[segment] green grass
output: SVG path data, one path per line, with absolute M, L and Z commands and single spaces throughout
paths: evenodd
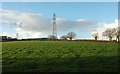
M 116 43 L 107 43 L 89 42 L 71 42 L 53 41 L 19 41 L 17 42 L 3 42 L 2 45 L 2 52 L 3 68 L 3 72 L 67 72 L 65 71 L 74 72 L 87 72 L 85 71 L 94 72 L 114 72 L 118 71 L 118 51 L 117 53 L 118 48 L 118 44 Z

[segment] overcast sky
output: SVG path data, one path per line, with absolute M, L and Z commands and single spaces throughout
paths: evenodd
M 2 7 L 0 9 L 0 13 L 2 13 L 2 19 L 0 22 L 0 29 L 2 26 L 2 31 L 0 34 L 1 35 L 6 35 L 10 36 L 15 37 L 16 33 L 18 33 L 20 38 L 46 37 L 51 34 L 52 34 L 52 23 L 53 13 L 56 13 L 56 15 L 57 21 L 56 19 L 57 26 L 57 30 L 58 36 L 61 36 L 66 34 L 71 31 L 76 33 L 78 39 L 83 39 L 92 38 L 92 35 L 90 35 L 94 32 L 97 32 L 102 33 L 106 28 L 117 27 L 118 25 L 118 21 L 117 23 L 118 17 L 118 3 L 116 2 L 4 2 L 6 3 L 2 3 Z

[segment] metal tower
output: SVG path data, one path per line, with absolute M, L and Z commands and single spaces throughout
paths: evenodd
M 17 32 L 16 37 L 18 40 L 18 34 Z
M 53 36 L 56 37 L 57 37 L 57 33 L 56 24 L 56 16 L 54 12 L 53 17 Z

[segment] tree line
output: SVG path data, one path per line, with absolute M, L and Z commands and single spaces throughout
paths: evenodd
M 108 28 L 104 31 L 102 32 L 102 36 L 104 36 L 110 39 L 109 40 L 109 41 L 113 41 L 112 40 L 115 36 L 117 42 L 118 41 L 119 43 L 120 39 L 120 27 L 116 27 L 118 28 Z M 60 37 L 61 40 L 69 40 L 67 39 L 72 40 L 76 37 L 77 34 L 74 32 L 68 32 L 67 34 Z M 96 41 L 97 40 L 99 39 L 99 33 L 97 32 L 93 33 L 92 34 L 92 35 Z M 49 35 L 48 38 L 50 40 L 57 40 L 58 39 L 57 36 Z
M 120 27 L 116 27 L 118 28 L 107 28 L 102 34 L 102 36 L 104 36 L 110 39 L 108 40 L 111 41 L 112 41 L 112 40 L 115 36 L 117 42 L 118 41 L 119 43 L 120 39 Z M 97 39 L 98 41 L 99 35 L 99 33 L 95 32 L 97 33 L 93 33 L 92 35 L 96 41 Z
M 71 40 L 76 37 L 76 33 L 74 32 L 68 32 L 68 34 L 66 35 L 61 36 L 60 39 L 63 40 L 69 40 L 67 39 Z M 57 36 L 49 35 L 48 38 L 50 40 L 54 40 L 58 39 Z

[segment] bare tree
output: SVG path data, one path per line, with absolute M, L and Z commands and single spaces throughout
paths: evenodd
M 99 33 L 93 33 L 92 35 L 95 39 L 96 41 L 98 39 L 99 35 Z
M 72 32 L 71 33 L 70 31 L 67 35 L 67 39 L 68 37 L 71 41 L 74 37 L 75 39 L 76 33 Z
M 114 28 L 108 28 L 101 34 L 104 36 L 108 37 L 111 42 L 112 39 L 115 35 L 116 29 Z
M 50 40 L 57 40 L 57 36 L 49 35 L 48 38 Z
M 117 27 L 116 30 L 115 34 L 116 38 L 116 42 L 117 40 L 119 43 L 120 39 L 120 27 Z
M 60 39 L 65 40 L 67 40 L 67 36 L 65 35 L 63 36 L 61 36 Z

